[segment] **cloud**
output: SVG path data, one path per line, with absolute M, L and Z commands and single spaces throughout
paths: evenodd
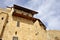
M 6 6 L 13 6 L 13 5 L 15 1 L 16 0 L 4 0 L 5 7 Z
M 4 3 L 5 6 L 13 6 L 13 4 L 20 5 L 20 6 L 24 6 L 28 2 L 28 0 L 3 0 L 4 2 L 1 3 Z M 1 0 L 2 1 L 2 0 Z
M 0 2 L 0 6 L 4 7 L 7 6 L 13 6 L 11 5 L 16 4 L 21 5 L 30 9 L 32 9 L 38 11 L 39 13 L 33 17 L 39 18 L 39 19 L 46 25 L 47 29 L 55 30 L 53 29 L 57 30 L 60 30 L 60 0 L 1 0 Z
M 26 3 L 29 5 L 25 5 L 28 7 L 34 10 L 36 10 L 40 13 L 34 16 L 38 18 L 40 19 L 41 19 L 41 20 L 47 27 L 47 29 L 56 30 L 60 30 L 60 10 L 59 12 L 60 8 L 60 1 L 58 0 L 30 0 L 30 1 Z
M 27 7 L 34 10 L 38 10 L 36 9 L 41 5 L 43 1 L 41 0 L 30 0 L 24 5 Z

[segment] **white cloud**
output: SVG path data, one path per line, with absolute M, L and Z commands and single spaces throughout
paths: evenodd
M 17 1 L 15 0 L 4 0 L 5 7 L 6 6 L 13 6 L 13 4 Z
M 31 9 L 35 10 L 42 4 L 43 0 L 30 0 L 24 5 L 27 7 Z
M 46 28 L 53 30 L 53 29 L 60 30 L 60 13 L 59 15 L 60 11 L 59 12 L 60 8 L 60 4 L 59 6 L 60 2 L 56 0 L 31 0 L 26 4 L 29 4 L 25 6 L 31 7 L 30 8 L 38 11 L 39 13 L 40 14 L 34 16 L 42 20 L 45 25 L 48 27 Z M 40 4 L 40 2 L 41 2 L 41 3 Z M 59 10 L 58 11 L 58 9 L 59 9 Z M 48 25 L 46 25 L 46 24 L 47 24 Z

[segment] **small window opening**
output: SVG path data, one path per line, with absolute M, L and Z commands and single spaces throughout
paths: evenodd
M 18 40 L 18 37 L 13 37 L 13 40 Z
M 17 31 L 16 30 L 15 35 L 17 35 Z
M 2 16 L 2 21 L 4 19 Z
M 17 27 L 19 27 L 20 23 L 21 22 L 17 21 Z

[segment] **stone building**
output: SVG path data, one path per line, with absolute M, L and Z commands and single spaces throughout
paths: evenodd
M 38 19 L 33 17 L 34 15 L 38 13 L 38 12 L 25 8 L 17 5 L 12 6 L 14 7 L 8 7 L 5 9 L 0 9 L 0 40 L 47 40 L 46 33 L 46 28 L 44 24 Z
M 38 14 L 38 12 L 25 8 L 17 5 L 13 5 L 13 7 L 8 7 L 4 9 L 0 8 L 0 40 L 60 40 L 60 31 L 52 30 L 48 30 L 47 32 L 46 27 L 41 21 L 41 20 L 38 19 L 33 17 L 35 14 Z
M 50 37 L 49 40 L 60 40 L 60 31 L 58 30 L 49 30 L 48 29 L 47 34 L 50 34 L 48 36 Z M 48 38 L 47 37 L 47 39 L 48 39 Z

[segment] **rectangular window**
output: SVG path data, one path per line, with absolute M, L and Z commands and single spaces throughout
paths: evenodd
M 13 37 L 13 40 L 18 40 L 18 37 Z
M 19 27 L 20 23 L 21 22 L 17 21 L 17 27 Z

